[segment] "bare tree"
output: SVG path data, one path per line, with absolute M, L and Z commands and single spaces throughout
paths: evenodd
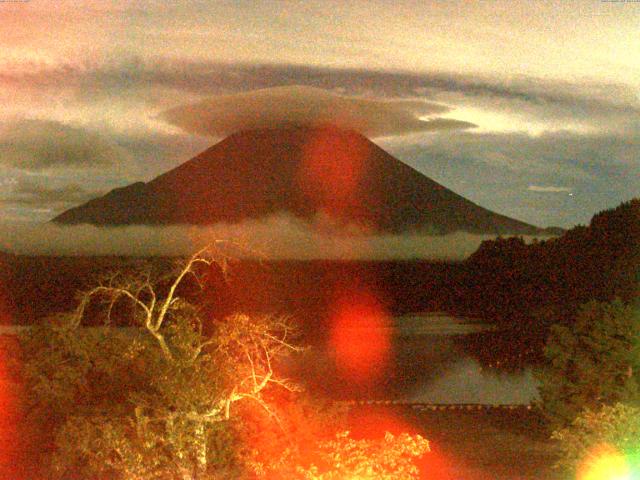
M 428 442 L 419 436 L 389 436 L 376 440 L 352 440 L 346 432 L 327 439 L 317 432 L 304 438 L 305 444 L 278 444 L 267 459 L 243 441 L 255 433 L 264 440 L 274 440 L 272 427 L 281 423 L 276 412 L 296 406 L 292 404 L 272 404 L 272 390 L 294 391 L 298 385 L 279 374 L 281 359 L 300 350 L 296 344 L 295 331 L 287 318 L 236 314 L 216 323 L 206 334 L 202 309 L 185 294 L 184 284 L 200 285 L 207 268 L 217 265 L 225 272 L 227 259 L 214 246 L 203 249 L 166 271 L 153 273 L 149 268 L 137 268 L 108 275 L 96 286 L 80 293 L 78 308 L 49 323 L 29 330 L 23 339 L 25 384 L 29 391 L 36 430 L 45 433 L 44 445 L 54 445 L 53 451 L 45 451 L 43 478 L 102 478 L 130 480 L 169 479 L 239 478 L 250 472 L 261 478 L 418 478 L 419 472 L 412 462 L 428 450 Z M 315 448 L 320 463 L 310 464 L 303 453 Z M 295 413 L 283 417 L 284 424 L 295 428 Z M 239 405 L 258 405 L 243 417 Z M 336 416 L 316 413 L 325 425 Z M 257 411 L 267 412 L 255 423 Z
M 277 365 L 282 358 L 301 349 L 295 344 L 294 331 L 288 319 L 265 316 L 258 317 L 236 314 L 216 323 L 211 335 L 203 335 L 203 319 L 197 306 L 179 293 L 188 279 L 200 286 L 204 269 L 216 264 L 225 272 L 228 258 L 214 245 L 205 247 L 167 273 L 155 276 L 147 268 L 107 275 L 98 285 L 80 294 L 77 308 L 68 314 L 59 316 L 54 324 L 28 334 L 25 343 L 32 356 L 29 372 L 36 393 L 63 412 L 56 433 L 58 471 L 63 473 L 81 464 L 92 468 L 95 474 L 105 469 L 127 478 L 168 478 L 199 478 L 220 467 L 220 454 L 211 445 L 221 425 L 233 418 L 233 404 L 244 401 L 255 402 L 278 421 L 264 394 L 273 387 L 295 390 L 298 386 L 277 374 Z M 83 328 L 83 320 L 96 312 L 96 305 L 105 319 L 99 327 Z M 112 319 L 123 312 L 130 316 L 129 328 L 116 328 Z M 62 391 L 67 403 L 61 402 Z

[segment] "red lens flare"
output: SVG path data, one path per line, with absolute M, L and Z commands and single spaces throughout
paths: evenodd
M 387 406 L 381 405 L 359 406 L 351 412 L 349 418 L 349 427 L 354 437 L 370 439 L 381 438 L 388 432 L 396 436 L 405 433 L 412 435 L 420 435 L 430 440 L 430 452 L 416 461 L 416 465 L 419 469 L 421 478 L 432 480 L 458 480 L 453 467 L 455 463 L 451 461 L 449 457 L 440 451 L 439 447 L 431 441 L 429 433 L 414 425 L 401 413 Z
M 348 380 L 361 384 L 374 383 L 389 367 L 391 356 L 391 328 L 389 316 L 379 301 L 374 296 L 367 292 L 354 292 L 349 295 L 344 295 L 337 303 L 330 321 L 330 349 L 334 356 L 336 367 L 339 373 Z
M 21 464 L 21 440 L 18 428 L 20 413 L 20 394 L 19 383 L 12 373 L 11 362 L 16 362 L 19 357 L 19 347 L 17 335 L 10 330 L 0 332 L 0 478 L 7 478 L 18 479 L 23 478 Z M 4 328 L 10 327 L 12 323 L 12 318 L 4 287 L 0 283 L 0 326 Z
M 346 218 L 357 218 L 360 209 L 361 181 L 366 169 L 366 161 L 370 153 L 366 144 L 360 141 L 356 135 L 352 135 L 327 126 L 314 129 L 315 134 L 304 147 L 302 158 L 297 177 L 301 189 L 309 200 L 316 206 L 318 210 L 327 213 L 332 219 L 339 220 Z
M 17 445 L 18 439 L 18 431 L 17 426 L 19 414 L 18 410 L 19 404 L 18 399 L 17 384 L 11 377 L 8 366 L 9 357 L 16 349 L 15 340 L 6 335 L 0 336 L 0 478 L 22 478 L 19 474 L 19 449 Z

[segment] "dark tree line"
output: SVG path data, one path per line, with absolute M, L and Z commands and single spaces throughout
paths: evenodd
M 451 287 L 451 294 L 448 301 L 452 310 L 466 315 L 480 315 L 521 334 L 512 336 L 511 340 L 531 341 L 537 337 L 541 346 L 552 324 L 573 325 L 580 306 L 590 301 L 609 302 L 619 299 L 626 304 L 635 302 L 640 297 L 640 199 L 635 199 L 594 215 L 588 226 L 578 226 L 555 238 L 527 243 L 521 237 L 501 238 L 483 242 L 479 248 L 466 262 L 464 272 Z

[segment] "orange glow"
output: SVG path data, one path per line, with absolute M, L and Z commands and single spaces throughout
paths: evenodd
M 453 480 L 457 478 L 456 467 L 460 465 L 459 461 L 453 462 L 446 456 L 440 452 L 438 446 L 431 442 L 430 443 L 430 447 L 431 449 L 428 455 L 424 455 L 419 461 L 417 465 L 420 471 L 420 478 L 432 480 Z
M 403 417 L 385 406 L 372 406 L 367 406 L 359 407 L 350 412 L 349 426 L 355 437 L 366 438 L 375 438 L 382 437 L 387 432 L 397 435 L 404 433 L 413 434 L 423 434 L 420 430 L 406 421 Z
M 371 439 L 384 437 L 385 431 L 397 435 L 404 433 L 412 435 L 418 434 L 429 439 L 429 433 L 413 425 L 401 414 L 395 412 L 388 407 L 380 405 L 371 405 L 357 408 L 351 411 L 349 417 L 349 427 L 354 437 Z M 439 446 L 430 440 L 430 453 L 417 460 L 416 465 L 420 471 L 420 478 L 432 480 L 451 480 L 456 479 L 454 466 L 459 465 L 459 461 L 452 461 L 450 456 L 440 451 Z
M 5 352 L 9 347 L 7 338 L 4 335 L 0 340 L 0 348 L 2 351 L 0 354 L 0 468 L 0 478 L 21 478 L 17 473 L 17 458 L 19 454 L 17 443 L 17 431 L 16 424 L 18 419 L 16 387 L 15 383 L 11 381 L 7 367 L 7 356 Z
M 346 379 L 362 384 L 374 382 L 386 371 L 389 365 L 391 355 L 391 332 L 388 314 L 377 299 L 367 292 L 354 292 L 350 295 L 345 295 L 338 301 L 331 320 L 331 328 L 330 345 L 334 355 L 337 369 Z
M 19 418 L 19 385 L 9 372 L 9 361 L 17 357 L 19 351 L 18 340 L 16 335 L 0 334 L 0 478 L 7 478 L 18 479 L 22 478 L 19 459 L 21 451 L 19 434 L 17 426 Z M 12 317 L 8 307 L 8 303 L 5 298 L 4 288 L 0 284 L 0 325 L 11 325 Z
M 310 139 L 304 149 L 301 163 L 298 173 L 298 181 L 302 190 L 310 201 L 320 210 L 328 214 L 334 219 L 353 218 L 360 208 L 360 183 L 366 168 L 366 160 L 369 154 L 367 145 L 359 140 L 358 136 L 338 131 L 334 128 L 328 126 L 316 128 L 314 137 Z
M 602 445 L 588 453 L 585 461 L 578 471 L 577 480 L 633 480 L 632 472 L 624 455 L 613 447 L 608 445 Z

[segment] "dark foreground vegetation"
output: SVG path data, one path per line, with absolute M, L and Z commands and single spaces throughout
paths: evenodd
M 580 306 L 589 301 L 611 301 L 618 298 L 627 303 L 636 300 L 640 294 L 640 199 L 636 199 L 595 215 L 588 226 L 577 226 L 559 237 L 527 244 L 520 238 L 513 237 L 484 242 L 478 250 L 467 261 L 467 279 L 461 282 L 463 290 L 454 295 L 456 308 L 463 312 L 481 311 L 502 324 L 533 330 L 554 323 L 571 324 Z

